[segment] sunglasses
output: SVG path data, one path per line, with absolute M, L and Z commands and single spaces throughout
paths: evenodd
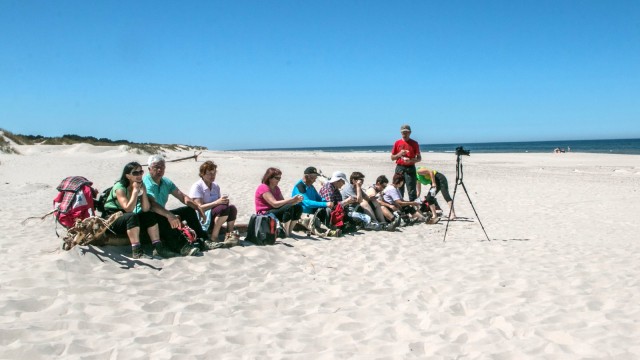
M 144 171 L 143 170 L 140 170 L 136 171 L 132 171 L 130 174 L 134 176 L 139 176 L 144 174 Z
M 277 176 L 273 177 L 273 179 L 280 180 L 281 178 L 281 176 Z

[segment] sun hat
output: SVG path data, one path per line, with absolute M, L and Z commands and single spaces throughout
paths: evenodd
M 337 171 L 333 173 L 331 179 L 328 181 L 332 183 L 342 180 L 346 183 L 348 183 L 347 178 L 345 173 L 340 171 Z

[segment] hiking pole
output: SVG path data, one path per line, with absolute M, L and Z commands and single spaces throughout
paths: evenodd
M 453 192 L 452 202 L 449 213 L 449 218 L 450 218 L 455 202 L 455 198 L 457 190 L 458 184 L 462 185 L 464 191 L 484 233 L 488 241 L 491 241 L 483 225 L 473 204 L 471 200 L 465 185 L 463 181 L 463 166 L 461 160 L 461 155 L 469 156 L 471 151 L 466 151 L 461 147 L 456 148 L 456 149 L 457 160 L 456 161 L 456 184 L 454 188 L 454 194 Z M 443 242 L 445 242 L 448 228 L 451 221 L 447 221 L 447 225 L 445 231 Z

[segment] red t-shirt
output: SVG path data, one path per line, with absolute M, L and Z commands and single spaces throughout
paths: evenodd
M 392 150 L 392 154 L 398 154 L 401 150 L 405 150 L 409 151 L 405 155 L 405 157 L 412 159 L 416 157 L 420 152 L 419 144 L 415 140 L 411 139 L 407 141 L 400 139 L 395 142 Z M 401 157 L 396 160 L 396 165 L 407 166 L 411 166 L 416 164 L 414 163 L 406 163 Z

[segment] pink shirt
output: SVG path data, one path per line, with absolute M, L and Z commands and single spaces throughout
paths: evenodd
M 269 186 L 265 184 L 261 184 L 257 189 L 255 193 L 255 199 L 254 197 L 255 203 L 256 213 L 261 214 L 265 213 L 273 208 L 263 197 L 263 194 L 270 191 L 276 200 L 282 200 L 284 199 L 280 190 L 277 185 L 273 190 L 269 188 Z

